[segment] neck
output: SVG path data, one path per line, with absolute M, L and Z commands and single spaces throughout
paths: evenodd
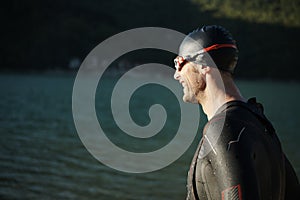
M 232 78 L 226 78 L 222 79 L 222 77 L 219 82 L 215 79 L 210 78 L 212 77 L 207 77 L 206 87 L 201 96 L 201 97 L 197 98 L 198 101 L 201 105 L 205 114 L 207 115 L 208 120 L 210 120 L 221 106 L 228 102 L 235 100 L 245 101 L 245 100 L 242 96 L 239 90 L 233 81 Z

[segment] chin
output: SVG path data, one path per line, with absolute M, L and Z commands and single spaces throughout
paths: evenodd
M 191 97 L 184 95 L 183 97 L 183 101 L 187 103 L 191 103 L 198 104 L 198 102 L 195 97 Z
M 188 103 L 188 100 L 187 99 L 183 97 L 184 98 L 182 98 L 184 102 Z

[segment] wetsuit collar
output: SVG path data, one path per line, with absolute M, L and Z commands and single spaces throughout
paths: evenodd
M 227 102 L 224 104 L 219 108 L 218 109 L 215 114 L 214 116 L 215 116 L 223 112 L 225 112 L 228 107 L 235 105 L 243 105 L 248 104 L 240 100 L 233 100 L 228 102 Z

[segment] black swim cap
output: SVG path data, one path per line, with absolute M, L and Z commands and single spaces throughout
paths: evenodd
M 227 30 L 221 26 L 215 25 L 208 26 L 203 26 L 200 30 L 199 28 L 188 34 L 183 41 L 180 46 L 179 55 L 190 61 L 200 64 L 202 64 L 213 67 L 215 66 L 219 68 L 218 69 L 232 73 L 233 73 L 235 68 L 238 57 L 238 51 L 235 41 Z

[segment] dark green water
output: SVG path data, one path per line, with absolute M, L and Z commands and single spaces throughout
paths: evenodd
M 74 76 L 68 75 L 0 75 L 0 89 L 1 93 L 0 104 L 0 199 L 184 199 L 186 191 L 186 177 L 191 158 L 196 147 L 197 139 L 192 145 L 186 153 L 178 160 L 167 167 L 158 171 L 142 174 L 130 174 L 117 171 L 106 166 L 94 159 L 85 148 L 78 137 L 74 124 L 72 114 L 72 91 Z M 245 97 L 256 96 L 264 105 L 266 114 L 273 123 L 282 142 L 283 148 L 295 168 L 299 178 L 300 172 L 300 152 L 298 147 L 300 140 L 299 128 L 300 120 L 300 108 L 299 104 L 300 96 L 300 83 L 291 83 L 264 81 L 239 81 L 238 84 Z M 151 144 L 159 149 L 164 143 L 172 139 L 173 135 L 161 136 L 161 142 L 154 140 L 141 145 L 151 151 Z M 100 119 L 105 122 L 106 128 L 112 132 L 117 131 L 110 119 Z M 133 113 L 143 114 L 141 110 L 146 101 L 137 102 L 137 111 L 132 105 Z M 126 137 L 119 135 L 111 137 L 117 143 L 126 143 Z M 137 118 L 137 123 L 143 123 L 143 119 L 142 115 Z M 96 108 L 101 109 L 104 105 L 96 102 Z M 163 94 L 153 92 L 154 96 L 163 97 Z M 200 125 L 206 123 L 202 116 Z M 197 138 L 201 138 L 201 126 Z M 106 80 L 106 84 L 110 85 L 110 80 Z M 142 92 L 135 97 L 143 96 Z M 142 151 L 139 146 L 136 150 Z

